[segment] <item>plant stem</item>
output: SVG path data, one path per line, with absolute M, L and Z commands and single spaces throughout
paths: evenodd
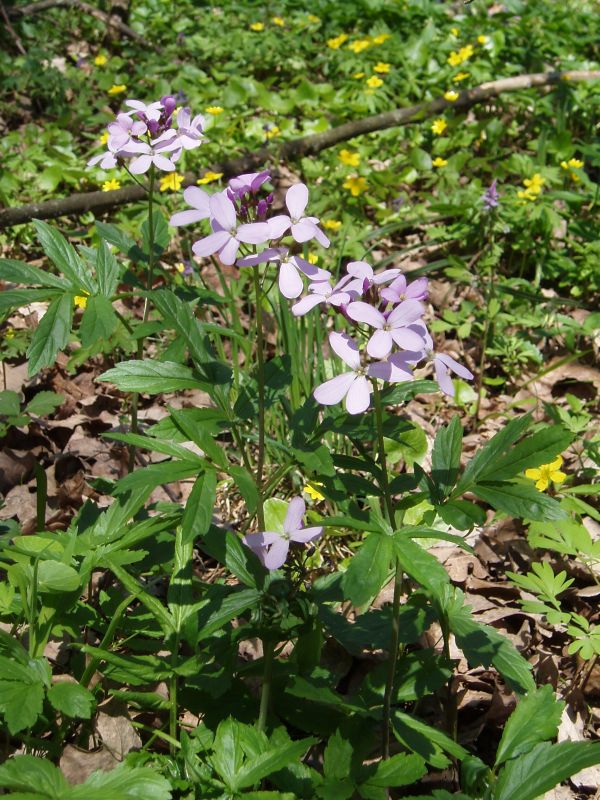
M 258 449 L 256 469 L 256 484 L 258 496 L 257 511 L 258 522 L 260 530 L 264 530 L 263 487 L 263 480 L 265 449 L 265 379 L 264 346 L 262 303 L 262 292 L 260 282 L 259 265 L 254 265 L 253 270 L 256 310 L 256 323 L 257 371 L 258 393 Z
M 260 732 L 265 730 L 270 700 L 272 677 L 274 658 L 275 643 L 267 640 L 263 640 L 264 660 L 263 680 L 261 694 L 259 716 L 257 722 L 257 728 Z
M 382 756 L 384 760 L 390 757 L 390 721 L 391 709 L 399 647 L 400 619 L 400 600 L 403 593 L 403 572 L 399 561 L 396 557 L 395 562 L 394 589 L 392 611 L 391 637 L 383 705 L 382 738 Z M 387 463 L 384 444 L 383 425 L 383 412 L 380 391 L 376 381 L 373 381 L 377 433 L 378 439 L 380 478 L 380 487 L 383 493 L 388 521 L 393 531 L 395 528 L 395 515 L 389 485 Z
M 177 748 L 175 744 L 178 743 L 177 727 L 178 719 L 178 700 L 177 696 L 178 692 L 178 677 L 173 671 L 169 679 L 169 735 L 171 740 L 170 745 L 170 752 L 171 756 L 175 756 Z M 171 665 L 174 670 L 178 661 L 179 640 L 179 636 L 176 636 L 171 659 Z

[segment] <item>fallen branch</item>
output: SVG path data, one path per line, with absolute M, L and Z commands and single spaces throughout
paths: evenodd
M 76 9 L 104 23 L 107 27 L 112 26 L 128 37 L 136 41 L 145 47 L 155 49 L 143 36 L 117 18 L 113 17 L 97 8 L 81 0 L 40 0 L 40 1 L 25 5 L 12 7 L 8 9 L 8 16 L 13 17 L 28 16 L 39 13 L 52 8 L 71 8 Z
M 525 75 L 486 83 L 472 89 L 462 91 L 456 101 L 451 103 L 441 98 L 425 103 L 405 108 L 401 108 L 346 123 L 325 132 L 282 143 L 278 148 L 269 146 L 237 158 L 212 165 L 210 169 L 229 177 L 253 170 L 273 160 L 289 160 L 316 153 L 359 136 L 395 127 L 436 115 L 450 108 L 463 110 L 504 93 L 559 84 L 560 80 L 585 81 L 600 79 L 600 71 L 574 71 L 565 73 L 554 72 Z M 92 211 L 98 212 L 140 200 L 145 196 L 144 188 L 136 184 L 122 189 L 107 192 L 97 191 L 75 195 L 66 198 L 36 203 L 15 208 L 0 210 L 0 229 L 25 223 L 35 218 L 46 219 Z M 184 186 L 194 184 L 198 177 L 196 173 L 186 172 L 184 179 Z

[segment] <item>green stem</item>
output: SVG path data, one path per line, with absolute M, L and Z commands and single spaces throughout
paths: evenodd
M 255 265 L 253 270 L 256 310 L 256 324 L 257 328 L 256 335 L 257 359 L 258 403 L 258 449 L 256 469 L 256 483 L 258 495 L 257 512 L 258 522 L 260 530 L 264 530 L 264 511 L 263 480 L 265 449 L 265 376 L 262 301 L 259 266 Z
M 260 732 L 265 730 L 267 717 L 269 708 L 272 680 L 274 657 L 275 643 L 270 641 L 263 640 L 264 659 L 263 678 L 259 715 L 257 723 L 257 728 Z
M 396 557 L 395 564 L 394 589 L 392 609 L 391 638 L 383 706 L 382 739 L 382 758 L 387 759 L 390 755 L 390 717 L 399 647 L 400 619 L 400 600 L 403 593 L 403 572 L 399 561 Z M 376 381 L 373 381 L 373 389 L 379 454 L 380 486 L 384 496 L 385 506 L 389 524 L 395 531 L 395 515 L 389 486 L 387 462 L 385 451 L 383 429 L 383 412 L 380 391 Z
M 171 740 L 170 745 L 170 752 L 171 756 L 175 756 L 177 748 L 174 743 L 178 743 L 178 735 L 177 731 L 178 719 L 178 701 L 177 697 L 178 689 L 178 680 L 177 676 L 173 670 L 169 680 L 169 735 Z M 177 664 L 179 645 L 179 637 L 177 636 L 175 640 L 171 657 L 171 665 L 174 670 Z
M 119 605 L 112 616 L 110 623 L 98 647 L 99 650 L 106 650 L 112 641 L 117 628 L 125 611 L 128 607 L 135 599 L 136 595 L 132 594 L 126 597 Z M 81 685 L 87 688 L 99 662 L 102 660 L 100 656 L 91 659 L 84 671 L 80 680 Z

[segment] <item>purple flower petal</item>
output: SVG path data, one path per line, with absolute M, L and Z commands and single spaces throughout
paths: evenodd
M 252 244 L 263 244 L 270 240 L 270 232 L 268 224 L 265 222 L 255 222 L 257 223 L 244 224 L 240 225 L 237 230 L 236 237 L 242 242 Z
M 292 312 L 294 316 L 302 316 L 323 302 L 325 298 L 314 294 L 306 296 L 292 306 Z
M 383 330 L 377 330 L 371 337 L 367 345 L 367 353 L 372 357 L 378 359 L 382 359 L 388 356 L 393 346 L 393 340 L 392 335 L 389 331 Z
M 349 317 L 355 321 L 367 324 L 378 329 L 382 329 L 387 322 L 383 314 L 366 302 L 358 301 L 349 304 L 347 308 L 347 313 Z
M 294 299 L 300 296 L 304 287 L 303 281 L 294 265 L 291 261 L 282 261 L 279 271 L 279 278 L 278 282 L 279 288 L 284 297 L 288 299 Z
M 313 396 L 316 401 L 323 405 L 334 405 L 340 402 L 345 397 L 356 378 L 356 374 L 352 371 L 337 376 L 327 381 L 316 388 L 313 392 Z
M 184 189 L 183 196 L 186 203 L 193 208 L 203 212 L 205 214 L 205 218 L 209 218 L 210 214 L 210 195 L 206 192 L 198 187 L 193 186 L 189 186 Z
M 299 256 L 294 256 L 289 259 L 301 272 L 314 281 L 321 282 L 328 281 L 331 276 L 329 271 L 318 268 L 316 265 L 312 264 Z
M 405 295 L 407 299 L 425 300 L 428 296 L 428 284 L 429 282 L 427 278 L 423 277 L 416 280 L 409 284 L 405 291 Z
M 463 365 L 462 365 L 446 353 L 439 353 L 435 358 L 443 363 L 449 369 L 462 378 L 468 380 L 472 380 L 475 376 Z
M 420 351 L 424 346 L 424 340 L 418 333 L 408 328 L 398 328 L 391 331 L 391 335 L 397 346 L 409 351 Z
M 132 174 L 143 174 L 147 172 L 151 165 L 152 161 L 152 156 L 147 154 L 143 154 L 138 157 L 133 159 L 130 164 L 129 169 Z
M 219 252 L 219 257 L 222 263 L 226 265 L 234 265 L 240 245 L 240 243 L 235 237 L 230 237 L 223 247 Z
M 262 560 L 265 567 L 270 570 L 275 570 L 280 568 L 285 563 L 289 550 L 289 540 L 280 537 L 277 541 L 273 543 L 263 555 Z
M 290 187 L 287 192 L 285 201 L 291 218 L 298 220 L 302 217 L 308 201 L 308 189 L 305 184 L 299 183 Z
M 185 211 L 175 213 L 171 218 L 169 222 L 170 226 L 178 226 L 191 224 L 205 219 L 202 211 L 194 209 L 190 209 Z
M 414 377 L 407 362 L 396 358 L 402 354 L 396 353 L 386 361 L 379 361 L 370 365 L 368 371 L 369 376 L 377 378 L 393 383 L 399 383 L 413 380 Z
M 231 201 L 222 191 L 211 196 L 209 202 L 209 206 L 211 215 L 219 224 L 224 230 L 231 231 L 236 228 L 237 220 L 235 207 Z
M 175 170 L 175 165 L 167 157 L 160 154 L 155 154 L 152 158 L 153 162 L 157 168 L 163 171 L 170 172 Z
M 269 231 L 271 239 L 278 239 L 282 237 L 290 227 L 291 223 L 289 216 L 285 215 L 278 215 L 268 220 Z
M 296 242 L 302 243 L 315 239 L 318 232 L 317 226 L 312 222 L 305 218 L 291 225 L 291 232 L 292 236 Z
M 220 250 L 231 239 L 230 235 L 227 231 L 221 230 L 223 231 L 217 231 L 200 240 L 196 241 L 191 248 L 197 257 L 206 257 L 211 255 Z
M 424 308 L 420 302 L 416 300 L 405 300 L 398 305 L 389 315 L 387 319 L 388 324 L 393 328 L 404 327 L 415 322 L 421 318 L 424 312 Z
M 323 526 L 319 527 L 310 527 L 301 529 L 291 533 L 289 537 L 291 541 L 301 543 L 306 543 L 320 537 L 323 531 Z
M 364 376 L 358 376 L 349 389 L 347 394 L 345 403 L 348 413 L 353 414 L 361 413 L 369 408 L 370 400 L 370 393 L 371 387 L 368 379 Z
M 449 371 L 443 362 L 437 356 L 434 360 L 434 368 L 437 382 L 442 392 L 450 397 L 454 397 L 455 392 L 452 380 Z
M 373 276 L 373 282 L 377 285 L 388 282 L 394 279 L 401 274 L 401 270 L 396 268 L 385 270 L 378 274 Z
M 360 369 L 360 356 L 359 349 L 356 343 L 351 337 L 346 334 L 335 332 L 329 333 L 329 342 L 332 349 L 344 362 L 354 370 Z
M 306 509 L 306 504 L 302 497 L 293 497 L 288 506 L 287 511 L 283 526 L 283 531 L 289 535 L 301 528 L 303 519 Z

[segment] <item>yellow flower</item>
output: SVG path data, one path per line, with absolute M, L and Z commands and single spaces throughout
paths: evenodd
M 348 49 L 352 50 L 356 55 L 367 49 L 371 46 L 371 41 L 368 39 L 360 39 L 348 45 Z
M 534 202 L 537 198 L 537 194 L 533 193 L 529 190 L 523 190 L 517 192 L 518 198 L 524 200 Z
M 536 468 L 526 469 L 525 476 L 530 479 L 536 481 L 535 486 L 539 491 L 545 491 L 548 487 L 550 483 L 561 483 L 568 477 L 560 469 L 563 462 L 562 456 L 559 455 L 551 462 Z
M 458 74 L 454 76 L 453 81 L 454 82 L 460 82 L 464 80 L 469 77 L 469 73 L 463 72 L 459 72 Z
M 272 22 L 276 25 L 282 27 L 286 24 L 285 23 L 284 19 L 278 16 L 276 16 L 272 18 Z
M 444 118 L 439 118 L 434 120 L 431 126 L 432 132 L 436 135 L 442 135 L 447 127 L 447 123 Z
M 445 167 L 448 163 L 448 161 L 439 156 L 432 161 L 432 166 L 436 168 L 440 168 Z
M 314 24 L 319 24 L 321 21 L 320 17 L 317 16 L 313 14 L 309 14 L 308 17 L 308 21 Z
M 107 130 L 101 134 L 99 141 L 101 145 L 103 145 L 107 144 L 108 139 L 109 135 Z
M 371 38 L 372 43 L 376 45 L 380 45 L 384 43 L 390 38 L 391 38 L 391 34 L 389 33 L 383 33 Z
M 108 59 L 106 55 L 102 54 L 98 54 L 94 59 L 94 64 L 97 66 L 103 66 L 107 63 Z
M 74 305 L 82 309 L 86 309 L 89 293 L 82 289 L 84 295 L 79 295 L 74 297 Z
M 252 31 L 259 32 L 264 30 L 264 23 L 260 22 L 255 22 L 250 25 L 250 28 Z
M 455 37 L 458 37 L 460 33 L 460 29 L 458 27 L 454 27 L 450 29 L 450 33 Z
M 160 191 L 163 192 L 168 190 L 173 191 L 178 191 L 181 187 L 184 177 L 176 172 L 170 172 L 160 179 Z
M 324 228 L 334 231 L 336 231 L 340 229 L 342 225 L 341 221 L 331 219 L 333 220 L 327 220 L 322 223 Z
M 318 255 L 312 253 L 308 255 L 308 259 L 309 263 L 313 264 L 313 265 L 318 263 L 319 257 Z
M 15 333 L 14 328 L 10 327 L 7 327 L 4 334 L 5 341 L 9 341 L 15 338 Z
M 347 149 L 342 149 L 338 155 L 338 158 L 344 165 L 356 167 L 360 164 L 360 160 L 361 158 L 359 153 L 355 151 L 351 151 Z
M 366 73 L 364 72 L 356 72 L 358 73 L 354 73 L 352 77 L 355 79 L 360 79 L 364 78 Z
M 175 264 L 175 270 L 181 274 L 185 271 L 185 265 L 181 262 L 179 262 Z
M 539 194 L 541 191 L 541 189 L 545 182 L 545 180 L 539 173 L 535 173 L 530 179 L 524 179 L 523 184 L 527 189 L 530 193 Z
M 568 168 L 576 169 L 581 169 L 584 165 L 584 161 L 574 158 L 570 158 L 568 162 L 561 162 L 561 166 L 565 169 L 570 169 Z
M 317 489 L 314 487 L 319 486 L 323 486 L 323 484 L 319 482 L 315 482 L 312 484 L 306 484 L 303 489 L 303 492 L 309 496 L 311 500 L 316 502 L 320 502 L 325 499 L 324 495 Z
M 472 57 L 474 53 L 474 49 L 472 45 L 469 44 L 461 48 L 457 51 L 452 51 L 448 57 L 447 62 L 452 66 L 458 66 Z
M 382 74 L 386 74 L 390 72 L 390 64 L 383 62 L 378 62 L 373 68 L 376 73 Z
M 459 98 L 459 94 L 457 91 L 453 90 L 447 90 L 444 94 L 444 99 L 449 102 L 454 102 Z
M 108 94 L 111 95 L 116 95 L 124 92 L 127 90 L 127 86 L 123 84 L 113 84 L 108 90 Z
M 203 177 L 199 178 L 196 182 L 200 185 L 204 185 L 218 180 L 223 176 L 223 172 L 216 172 L 208 171 L 204 173 Z
M 357 197 L 367 189 L 367 182 L 365 178 L 356 176 L 351 176 L 343 183 L 343 188 L 347 189 L 351 192 L 352 196 Z
M 327 40 L 327 46 L 331 49 L 335 50 L 340 48 L 348 39 L 348 35 L 343 33 L 335 37 Z
M 223 107 L 218 106 L 214 105 L 216 106 L 210 106 L 206 108 L 206 113 L 210 114 L 215 116 L 220 114 L 224 111 Z
M 482 45 L 484 45 L 489 41 L 489 37 L 485 35 L 479 35 L 477 38 L 477 42 Z
M 575 182 L 576 182 L 580 181 L 580 177 L 574 172 L 570 172 L 570 178 Z
M 281 133 L 280 128 L 276 125 L 271 126 L 266 132 L 266 139 L 270 139 L 275 137 Z
M 369 88 L 373 89 L 381 87 L 385 82 L 377 76 L 371 76 L 366 82 Z
M 103 182 L 102 187 L 102 191 L 106 192 L 119 189 L 121 185 L 120 181 L 116 179 L 111 179 Z

